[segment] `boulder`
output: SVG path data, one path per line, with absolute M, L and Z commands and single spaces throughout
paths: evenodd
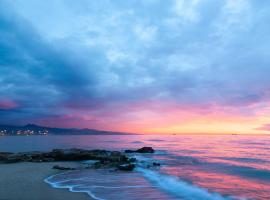
M 23 160 L 21 157 L 14 154 L 13 154 L 9 156 L 8 156 L 5 161 L 5 163 L 13 163 L 22 162 Z
M 138 149 L 137 152 L 140 153 L 154 153 L 155 152 L 153 148 L 151 147 L 145 147 Z
M 7 152 L 0 152 L 0 162 L 5 162 L 9 156 L 13 155 L 13 153 Z
M 76 170 L 76 168 L 66 167 L 61 166 L 57 165 L 56 165 L 52 167 L 54 168 L 52 169 L 63 170 Z
M 137 161 L 137 159 L 135 158 L 129 158 L 128 162 L 131 163 L 133 163 Z
M 162 164 L 155 162 L 153 162 L 153 166 L 160 166 Z
M 155 152 L 153 148 L 151 147 L 142 147 L 142 148 L 135 150 L 125 150 L 125 153 L 154 153 Z
M 136 153 L 136 150 L 125 150 L 125 153 Z

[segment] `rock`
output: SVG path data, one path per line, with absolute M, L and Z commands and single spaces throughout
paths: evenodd
M 125 153 L 136 153 L 136 150 L 125 150 Z
M 113 154 L 110 154 L 110 152 L 103 150 L 92 150 L 74 149 L 55 149 L 51 152 L 47 153 L 46 157 L 52 158 L 56 161 L 74 161 L 93 160 L 108 160 L 115 161 L 124 159 L 124 155 L 120 152 L 118 153 L 114 152 Z
M 43 160 L 41 161 L 46 162 L 52 162 L 56 161 L 52 158 L 45 158 L 47 157 L 43 158 Z
M 40 159 L 32 159 L 30 162 L 40 163 L 44 161 Z
M 97 169 L 101 168 L 103 166 L 101 162 L 99 161 L 95 163 L 94 164 L 94 168 Z
M 155 152 L 153 148 L 151 147 L 143 147 L 139 149 L 138 149 L 134 151 L 135 150 L 125 150 L 125 153 L 154 153 Z
M 128 162 L 133 163 L 137 161 L 137 159 L 135 158 L 129 158 Z
M 155 162 L 153 162 L 153 166 L 160 166 L 162 164 Z
M 118 165 L 117 169 L 124 171 L 132 171 L 135 167 L 135 165 L 133 164 L 121 164 L 123 165 Z
M 99 161 L 94 164 L 93 167 L 96 169 L 103 168 L 101 169 L 116 168 L 120 165 L 125 164 L 130 164 L 127 162 L 114 162 L 110 161 L 106 160 L 108 161 Z
M 56 165 L 52 167 L 54 168 L 52 169 L 63 170 L 77 170 L 74 168 L 68 167 L 58 166 L 60 165 Z
M 142 148 L 137 150 L 138 153 L 154 153 L 154 149 L 151 147 L 144 147 Z
M 130 164 L 136 161 L 136 159 L 129 159 L 126 155 L 121 152 L 117 151 L 95 150 L 90 150 L 78 149 L 72 148 L 74 149 L 55 149 L 49 152 L 30 152 L 16 153 L 0 152 L 0 162 L 3 163 L 29 162 L 43 162 L 66 161 L 83 161 L 92 160 L 96 163 L 91 167 L 98 168 L 118 168 L 118 166 L 126 164 Z M 56 166 L 55 165 L 54 169 L 67 170 L 72 170 L 64 167 Z
M 22 162 L 23 160 L 18 156 L 14 154 L 13 154 L 9 156 L 8 156 L 5 161 L 5 163 L 13 163 Z
M 7 152 L 0 152 L 0 162 L 5 162 L 9 156 L 13 155 L 13 153 Z
M 110 154 L 110 156 L 114 157 L 118 157 L 122 156 L 122 153 L 118 151 L 112 151 Z

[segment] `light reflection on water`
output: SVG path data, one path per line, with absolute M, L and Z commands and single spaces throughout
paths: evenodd
M 178 178 L 186 182 L 206 189 L 211 193 L 218 193 L 225 197 L 227 196 L 247 199 L 270 200 L 270 136 L 242 136 L 220 135 L 216 136 L 196 135 L 191 135 L 187 136 L 183 135 L 126 135 L 122 136 L 118 135 L 110 135 L 106 136 L 42 136 L 20 137 L 0 137 L 0 151 L 15 151 L 50 150 L 54 148 L 68 148 L 72 147 L 92 149 L 103 149 L 114 150 L 135 149 L 144 146 L 151 146 L 158 150 L 155 155 L 144 155 L 150 159 L 157 160 L 162 163 L 162 167 L 158 171 L 159 174 L 168 175 Z M 162 200 L 168 191 L 164 190 L 165 193 L 159 192 L 155 189 L 159 185 L 150 181 L 153 188 L 146 191 L 155 195 L 160 195 Z M 141 180 L 141 186 L 150 184 Z M 126 199 L 135 198 L 136 192 Z M 175 199 L 175 194 L 169 198 Z M 187 197 L 183 197 L 183 199 L 193 199 Z M 159 190 L 163 191 L 164 187 Z M 182 192 L 180 187 L 179 193 Z M 126 193 L 130 193 L 129 189 Z M 181 199 L 177 196 L 176 199 Z M 132 175 L 128 178 L 131 179 Z

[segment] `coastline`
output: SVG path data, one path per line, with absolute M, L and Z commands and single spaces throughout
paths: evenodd
M 68 189 L 57 189 L 50 186 L 49 184 L 45 183 L 44 179 L 52 175 L 63 172 L 52 168 L 55 165 L 63 165 L 73 167 L 79 167 L 81 164 L 78 162 L 55 162 L 37 163 L 21 162 L 23 163 L 4 164 L 0 164 L 0 200 L 46 200 L 50 199 L 55 200 L 92 200 L 92 198 L 85 193 L 76 193 L 68 191 Z
M 85 192 L 69 192 L 73 189 L 68 190 L 67 188 L 64 189 L 52 187 L 45 179 L 53 175 L 61 173 L 67 170 L 73 170 L 88 169 L 89 166 L 78 161 L 86 161 L 84 160 L 94 161 L 92 167 L 96 169 L 104 168 L 122 171 L 134 171 L 136 159 L 129 158 L 125 153 L 154 153 L 155 150 L 151 147 L 143 147 L 136 150 L 124 150 L 126 152 L 101 150 L 89 150 L 73 148 L 69 149 L 54 149 L 48 152 L 37 152 L 39 151 L 13 153 L 9 152 L 0 152 L 0 200 L 46 200 L 50 199 L 55 200 L 87 200 L 95 198 L 94 196 L 90 196 Z

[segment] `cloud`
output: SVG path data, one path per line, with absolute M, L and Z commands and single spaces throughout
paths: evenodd
M 0 110 L 7 110 L 14 109 L 15 108 L 19 106 L 14 102 L 9 100 L 1 100 L 0 103 Z
M 200 15 L 198 11 L 197 12 L 197 8 L 201 2 L 201 0 L 192 0 L 188 1 L 184 0 L 175 0 L 174 3 L 173 10 L 177 16 L 181 18 L 183 20 L 185 20 L 189 22 L 193 22 L 198 20 Z
M 156 109 L 160 103 L 169 110 L 172 101 L 175 108 L 190 110 L 193 106 L 195 112 L 206 106 L 210 112 L 219 107 L 229 111 L 238 109 L 240 114 L 258 115 L 258 111 L 253 107 L 270 101 L 270 80 L 269 41 L 270 29 L 267 23 L 270 18 L 266 3 L 260 4 L 255 1 L 216 1 L 212 0 L 202 1 L 197 0 L 143 1 L 80 1 L 80 3 L 72 1 L 27 1 L 17 0 L 16 2 L 2 1 L 0 7 L 0 103 L 4 98 L 18 106 L 11 111 L 0 109 L 0 116 L 5 118 L 5 122 L 18 121 L 24 122 L 33 121 L 48 123 L 55 119 L 64 119 L 59 121 L 74 119 L 78 125 L 81 119 L 81 126 L 98 126 L 104 118 L 121 123 L 138 119 L 136 113 L 150 112 L 156 116 L 162 115 L 160 109 Z M 156 105 L 152 107 L 146 102 L 151 102 Z M 133 105 L 144 105 L 138 107 Z
M 76 95 L 78 90 L 82 91 L 86 90 L 87 84 L 94 82 L 94 76 L 88 75 L 81 70 L 79 65 L 80 61 L 75 59 L 67 51 L 65 55 L 57 48 L 43 40 L 40 34 L 28 22 L 13 15 L 12 11 L 9 12 L 8 7 L 3 6 L 1 11 L 0 22 L 1 29 L 0 33 L 1 37 L 0 45 L 1 53 L 1 66 L 0 70 L 1 74 L 1 88 L 0 93 L 1 97 L 11 99 L 12 102 L 16 102 L 21 105 L 21 109 L 27 112 L 33 112 L 32 109 L 34 109 L 37 115 L 40 114 L 53 111 L 52 107 L 58 106 L 62 100 L 68 99 Z
M 270 124 L 265 124 L 260 127 L 256 129 L 258 130 L 267 131 L 270 131 Z

